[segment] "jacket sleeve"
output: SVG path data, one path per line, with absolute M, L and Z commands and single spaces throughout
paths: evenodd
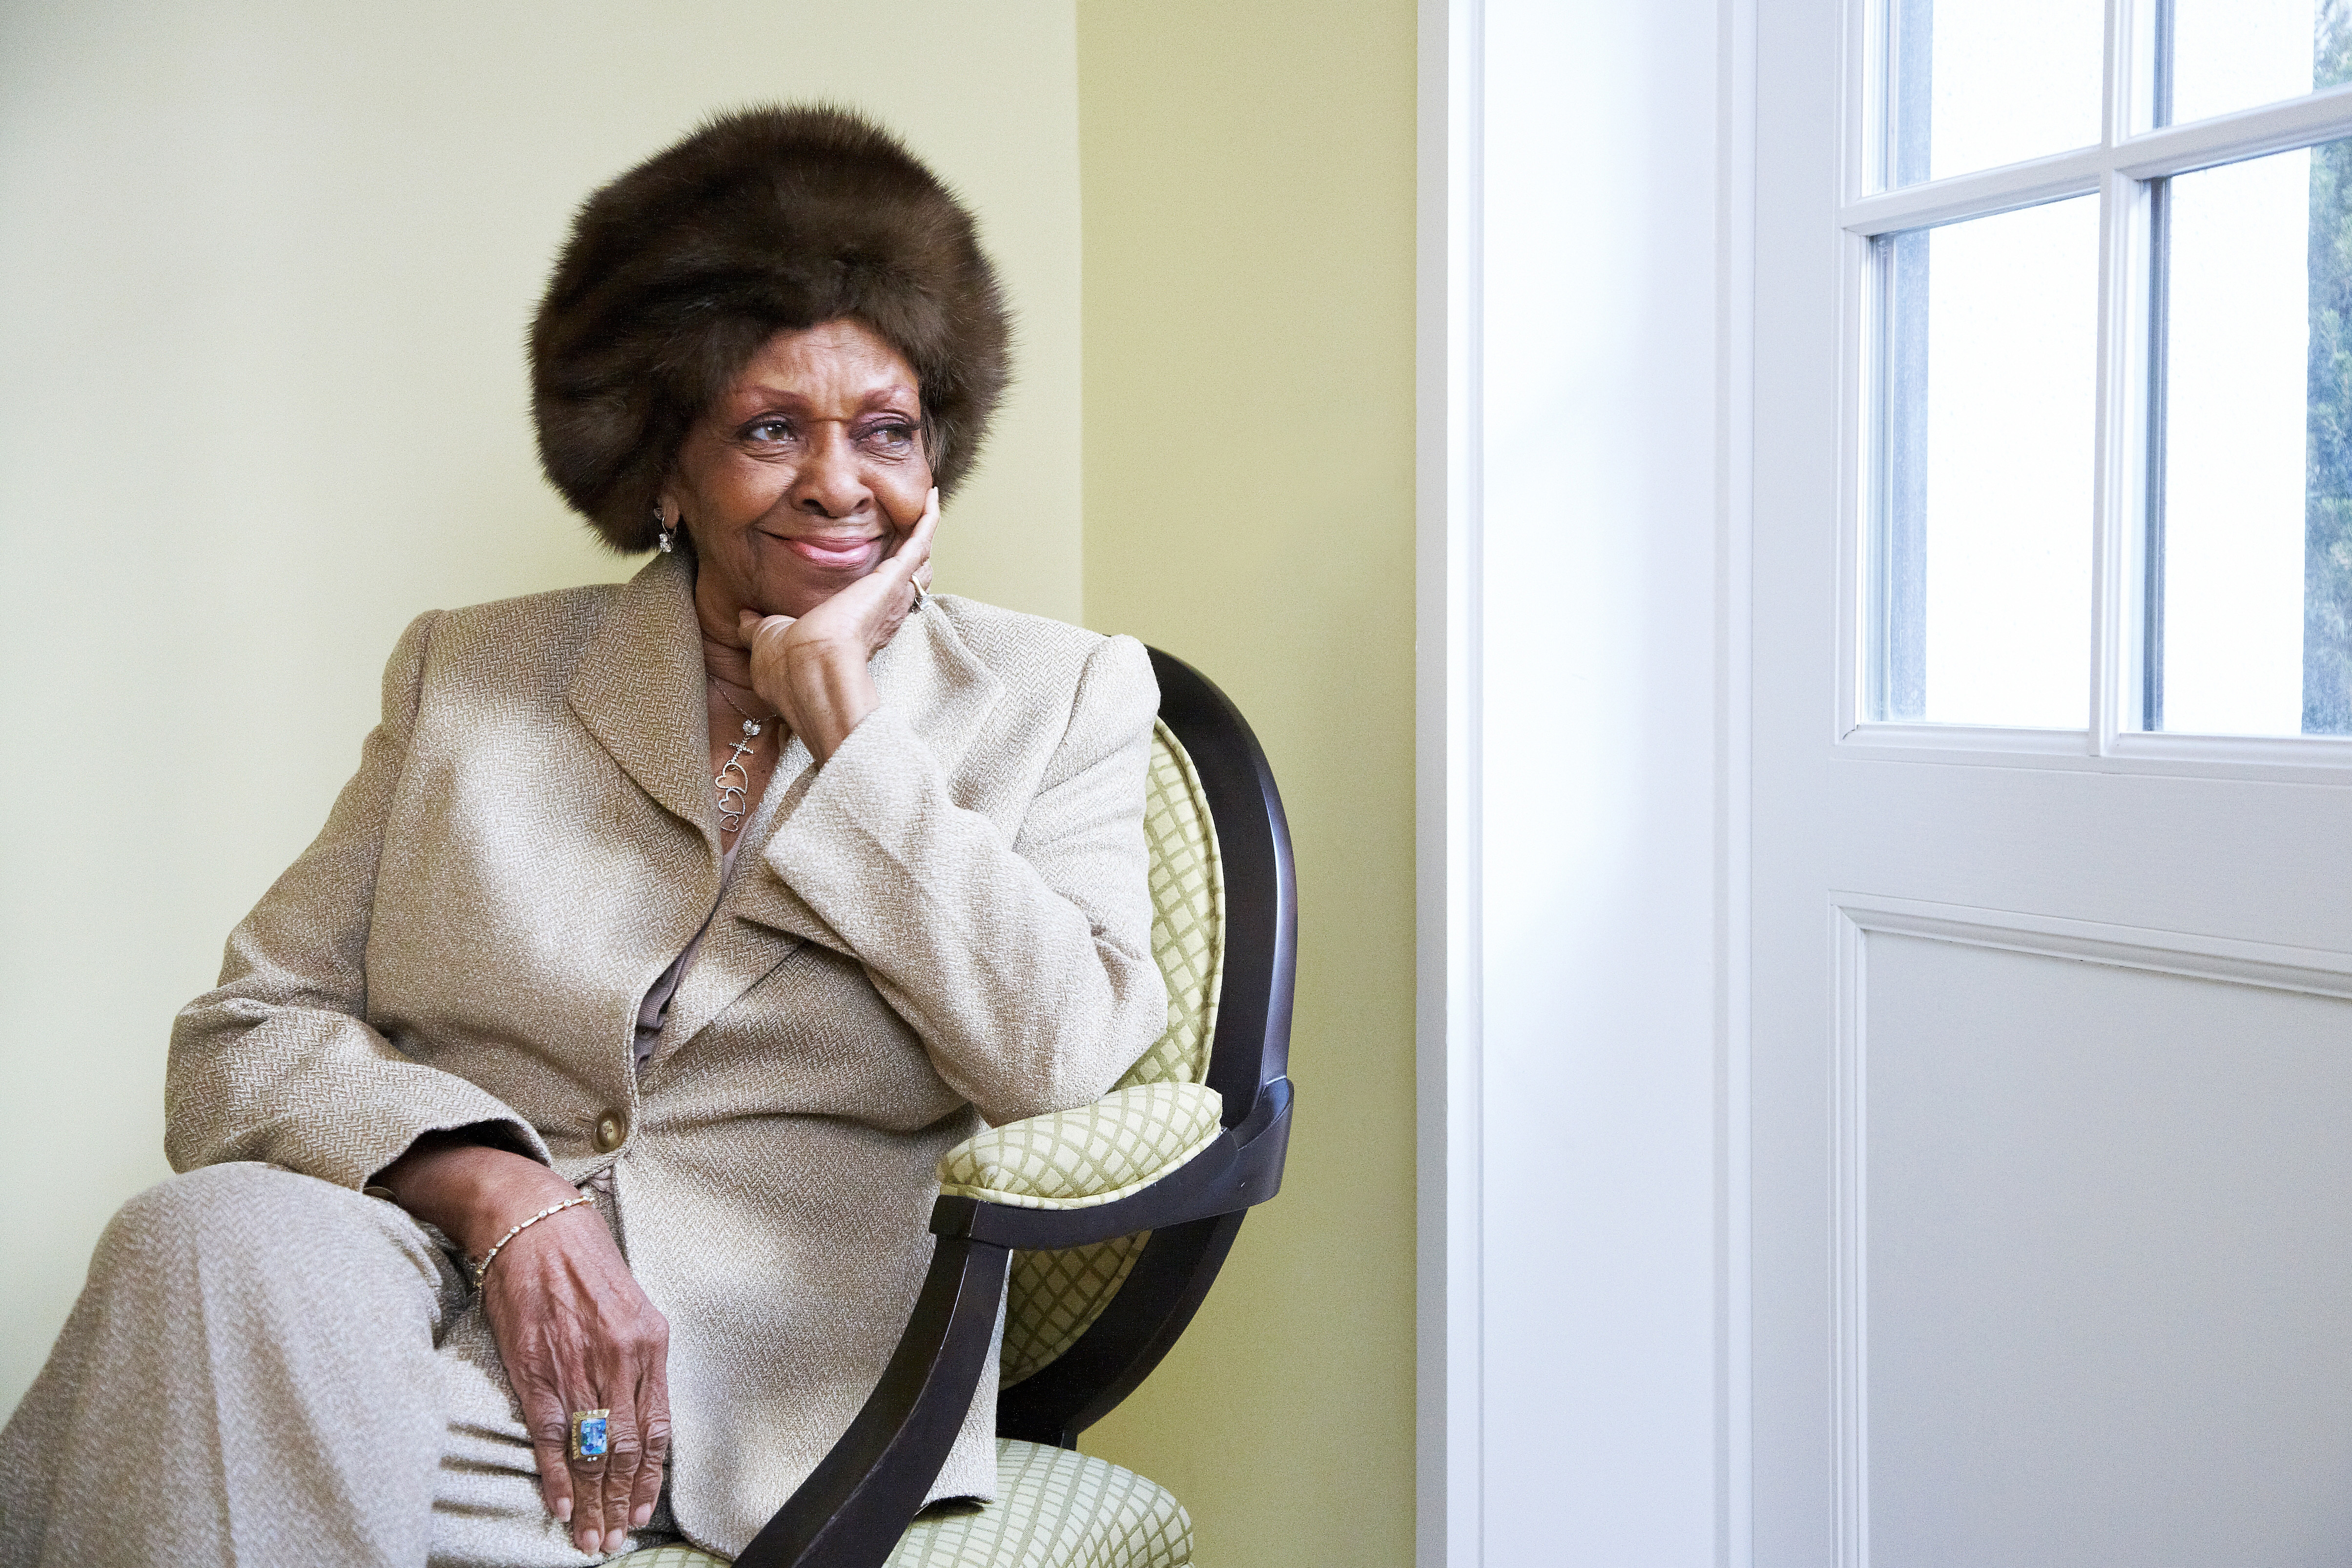
M 463 1078 L 415 1062 L 366 1022 L 365 952 L 386 822 L 416 719 L 425 660 L 438 611 L 414 621 L 394 650 L 383 677 L 382 721 L 365 741 L 360 770 L 341 793 L 322 831 L 228 938 L 219 985 L 182 1010 L 173 1030 L 166 1085 L 166 1154 L 178 1171 L 226 1161 L 264 1161 L 355 1188 L 391 1163 L 426 1131 L 479 1126 L 483 1138 L 545 1161 L 548 1153 L 533 1129 L 503 1102 Z
M 768 864 L 862 962 L 885 1000 L 919 1032 L 940 1076 L 994 1125 L 1093 1101 L 1166 1029 L 1165 985 L 1150 952 L 1151 907 L 1143 824 L 1146 778 L 1158 692 L 1144 648 L 1129 637 L 1110 638 L 1095 649 L 1079 678 L 1067 726 L 1011 844 L 990 818 L 955 805 L 939 763 L 887 702 L 866 717 L 829 760 L 767 848 Z

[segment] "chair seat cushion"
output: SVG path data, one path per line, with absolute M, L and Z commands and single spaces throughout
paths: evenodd
M 984 1506 L 945 1504 L 916 1520 L 887 1561 L 887 1568 L 1184 1568 L 1192 1562 L 1190 1517 L 1171 1493 L 1139 1475 L 1107 1461 L 1069 1451 L 1013 1439 L 999 1438 L 999 1500 Z M 638 1551 L 614 1561 L 614 1568 L 724 1568 L 726 1560 L 681 1544 Z

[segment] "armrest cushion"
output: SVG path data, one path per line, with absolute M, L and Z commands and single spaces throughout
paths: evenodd
M 1076 1209 L 1108 1204 L 1132 1194 L 1193 1158 L 1215 1140 L 1221 1131 L 1222 1099 L 1215 1090 L 1191 1083 L 1154 1083 L 1113 1091 L 1087 1106 L 1007 1123 L 958 1145 L 940 1160 L 941 1194 L 1024 1208 Z

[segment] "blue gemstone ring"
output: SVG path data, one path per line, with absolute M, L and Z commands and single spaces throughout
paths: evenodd
M 573 1412 L 571 1418 L 571 1457 L 574 1458 L 600 1458 L 606 1455 L 609 1447 L 608 1428 L 609 1409 L 597 1409 Z

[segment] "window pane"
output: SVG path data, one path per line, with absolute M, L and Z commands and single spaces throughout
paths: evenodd
M 2156 0 L 2158 40 L 2156 123 L 2179 123 L 2291 98 L 2348 80 L 2346 6 L 2315 0 Z
M 2172 178 L 2158 194 L 2155 401 L 2144 721 L 2151 728 L 2199 732 L 2352 734 L 2352 141 Z
M 2100 142 L 2104 40 L 2104 0 L 1887 0 L 1891 120 L 1887 148 L 1888 184 L 1899 186 L 2092 145 Z
M 1883 366 L 1879 518 L 1873 556 L 1873 710 L 1881 719 L 2072 729 L 2087 725 L 2098 226 L 2097 200 L 2087 197 L 1881 239 Z

